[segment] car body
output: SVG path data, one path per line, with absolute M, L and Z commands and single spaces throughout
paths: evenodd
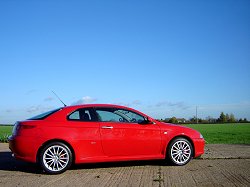
M 161 159 L 166 160 L 175 165 L 184 165 L 189 162 L 191 158 L 201 156 L 204 152 L 204 148 L 205 142 L 201 134 L 195 130 L 182 126 L 160 122 L 140 112 L 130 108 L 122 106 L 106 104 L 85 104 L 87 105 L 67 106 L 45 113 L 24 121 L 16 122 L 12 135 L 9 139 L 9 146 L 15 158 L 34 163 L 38 162 L 47 173 L 54 174 L 62 173 L 70 167 L 71 163 L 87 163 L 108 162 L 134 160 L 144 160 Z

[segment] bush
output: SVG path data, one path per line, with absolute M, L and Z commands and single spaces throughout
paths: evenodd
M 5 135 L 0 136 L 0 142 L 7 143 L 8 143 L 8 137 L 11 135 L 7 134 L 3 134 Z

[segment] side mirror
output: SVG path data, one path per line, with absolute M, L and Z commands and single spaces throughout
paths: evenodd
M 138 122 L 138 124 L 143 124 L 141 125 L 149 124 L 153 124 L 153 122 L 151 122 L 147 117 L 143 120 Z

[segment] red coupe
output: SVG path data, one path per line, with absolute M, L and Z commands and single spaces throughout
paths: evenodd
M 16 122 L 12 135 L 9 139 L 9 146 L 15 158 L 23 160 L 28 162 L 39 163 L 45 172 L 52 174 L 58 174 L 63 172 L 69 168 L 72 163 L 89 163 L 140 160 L 163 159 L 174 165 L 186 165 L 193 157 L 197 157 L 204 153 L 204 146 L 205 142 L 201 134 L 195 130 L 182 126 L 164 123 L 158 121 L 140 112 L 133 109 L 121 106 L 104 104 L 90 104 L 88 105 L 68 106 L 44 113 L 24 121 Z

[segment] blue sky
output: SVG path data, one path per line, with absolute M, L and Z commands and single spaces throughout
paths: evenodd
M 220 112 L 233 113 L 237 118 L 250 117 L 250 1 L 246 0 L 182 1 L 140 1 L 134 0 L 108 1 L 65 1 L 59 0 L 31 1 L 4 0 L 0 2 L 0 62 L 1 66 L 0 99 L 0 123 L 13 123 L 17 120 L 22 120 L 44 111 L 62 106 L 51 92 L 53 89 L 67 105 L 79 103 L 112 103 L 130 106 L 156 118 L 162 118 L 175 116 L 189 118 L 195 115 L 195 106 L 198 106 L 198 115 L 204 118 L 208 116 L 218 117 Z

